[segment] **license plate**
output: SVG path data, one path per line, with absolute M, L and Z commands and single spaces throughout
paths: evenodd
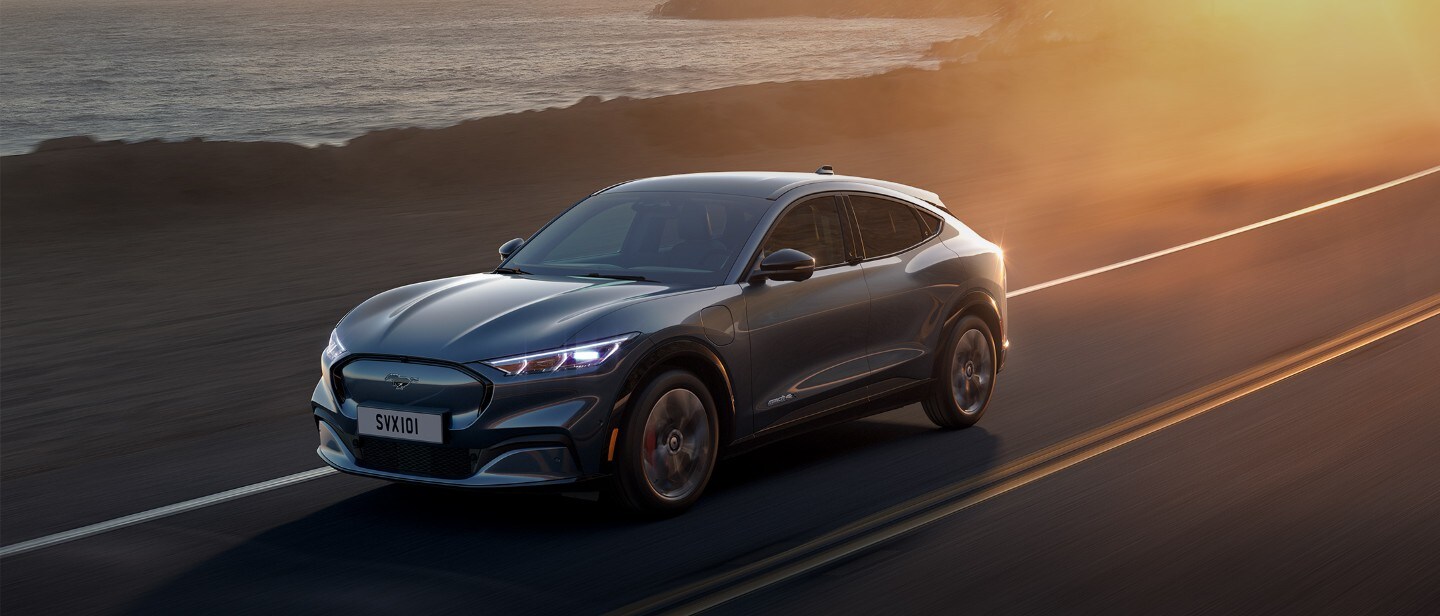
M 443 415 L 436 414 L 386 410 L 361 406 L 358 410 L 359 416 L 359 433 L 363 436 L 375 436 L 432 443 L 443 443 Z

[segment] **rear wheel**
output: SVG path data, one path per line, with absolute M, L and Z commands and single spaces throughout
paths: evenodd
M 980 317 L 964 316 L 956 323 L 942 349 L 934 394 L 922 404 L 927 415 L 938 426 L 949 429 L 965 428 L 975 424 L 984 413 L 993 392 L 997 371 L 996 350 L 993 336 L 987 324 Z
M 693 505 L 707 485 L 716 462 L 718 446 L 718 421 L 714 402 L 706 386 L 693 374 L 679 370 L 670 370 L 652 379 L 636 394 L 634 402 L 621 428 L 620 442 L 615 461 L 615 496 L 619 504 L 633 511 L 650 515 L 665 515 L 678 513 Z

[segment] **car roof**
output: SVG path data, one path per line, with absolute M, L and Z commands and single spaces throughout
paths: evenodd
M 796 188 L 821 184 L 859 184 L 889 189 L 927 202 L 943 208 L 939 198 L 935 193 L 903 184 L 863 177 L 816 173 L 778 172 L 711 172 L 653 177 L 620 183 L 597 192 L 698 192 L 747 196 L 775 200 Z

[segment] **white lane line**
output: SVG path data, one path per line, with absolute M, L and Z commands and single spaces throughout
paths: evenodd
M 11 556 L 121 528 L 236 499 L 333 474 L 338 472 L 328 466 L 307 471 L 111 520 L 6 546 L 0 548 L 0 558 Z M 1422 171 L 1318 204 L 1175 247 L 1013 291 L 1006 293 L 1008 299 L 1118 269 L 1198 246 L 1369 195 L 1439 172 L 1440 165 Z
M 1012 298 L 1082 279 L 1140 263 L 1220 240 L 1357 199 L 1440 172 L 1440 165 L 1416 173 L 1324 202 L 1194 241 L 1123 261 L 1008 292 L 1005 297 Z
M 0 558 L 11 556 L 137 524 L 257 494 L 333 474 L 338 472 L 329 467 L 322 467 L 170 505 L 14 544 L 0 547 Z

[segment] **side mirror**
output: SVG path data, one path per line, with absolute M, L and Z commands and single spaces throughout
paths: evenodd
M 784 281 L 802 281 L 812 277 L 816 267 L 814 258 L 806 253 L 792 249 L 781 249 L 770 254 L 761 261 L 758 273 L 750 279 L 757 282 L 766 278 Z
M 509 258 L 514 253 L 525 243 L 525 240 L 521 238 L 515 238 L 502 244 L 498 251 L 502 261 Z

